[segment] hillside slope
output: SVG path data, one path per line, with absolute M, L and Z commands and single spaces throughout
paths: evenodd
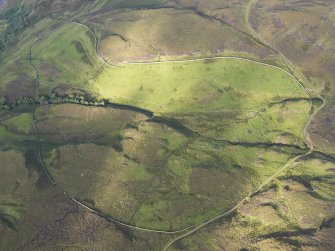
M 335 136 L 333 128 L 333 99 L 335 87 L 333 35 L 335 22 L 334 1 L 303 1 L 179 0 L 22 0 L 0 1 L 0 176 L 0 250 L 299 250 L 334 250 L 335 220 L 335 198 Z

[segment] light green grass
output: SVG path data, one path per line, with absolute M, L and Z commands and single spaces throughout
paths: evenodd
M 302 101 L 295 103 L 290 103 L 283 105 L 277 105 L 261 111 L 250 119 L 236 123 L 232 126 L 222 127 L 217 131 L 219 136 L 232 141 L 255 142 L 272 142 L 288 144 L 296 144 L 297 139 L 302 135 L 303 126 L 309 118 L 310 104 L 308 101 Z
M 82 87 L 90 82 L 90 79 L 94 78 L 98 73 L 98 69 L 102 64 L 96 56 L 95 49 L 95 41 L 93 35 L 85 28 L 77 24 L 68 23 L 50 34 L 37 43 L 32 46 L 32 55 L 33 63 L 36 67 L 40 78 L 40 84 L 47 88 L 56 85 L 54 84 L 66 83 L 74 85 L 81 85 Z
M 116 102 L 125 103 L 148 108 L 158 113 L 177 112 L 213 111 L 219 109 L 227 109 L 242 110 L 255 108 L 275 100 L 292 97 L 306 97 L 306 95 L 291 76 L 280 70 L 267 66 L 257 64 L 236 59 L 220 59 L 212 61 L 205 61 L 181 63 L 169 63 L 145 65 L 129 65 L 112 68 L 106 68 L 94 84 L 94 90 L 98 92 L 102 98 L 106 98 Z
M 169 229 L 171 222 L 168 221 L 170 220 L 163 220 L 161 221 L 157 219 L 161 216 L 159 216 L 159 211 L 166 211 L 168 206 L 168 201 L 160 200 L 158 200 L 151 203 L 144 204 L 140 206 L 134 217 L 134 220 L 138 223 L 136 224 L 145 225 L 149 225 L 150 227 L 159 229 L 161 228 L 165 229 Z
M 30 113 L 23 113 L 19 115 L 12 118 L 8 120 L 7 121 L 14 124 L 16 128 L 19 132 L 26 133 L 27 133 L 30 128 L 31 128 L 33 124 L 32 114 Z

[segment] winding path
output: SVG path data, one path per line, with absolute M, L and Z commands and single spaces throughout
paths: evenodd
M 52 185 L 55 185 L 55 183 L 44 164 L 42 157 L 41 150 L 41 142 L 39 133 L 37 129 L 35 116 L 36 106 L 35 107 L 32 114 L 32 122 L 35 133 L 38 139 L 38 158 L 40 163 L 43 170 L 43 171 Z M 38 73 L 35 66 L 32 63 L 32 46 L 30 46 L 29 57 L 28 65 L 34 70 L 37 83 L 37 97 L 40 84 L 39 77 Z
M 273 174 L 262 184 L 258 188 L 255 192 L 251 193 L 238 203 L 232 208 L 227 211 L 218 214 L 212 218 L 201 223 L 191 230 L 177 237 L 169 242 L 164 246 L 162 250 L 165 251 L 169 249 L 175 242 L 184 238 L 192 234 L 202 228 L 217 220 L 229 215 L 251 199 L 253 195 L 259 192 L 266 186 L 272 182 L 275 179 L 283 172 L 291 166 L 294 162 L 311 154 L 314 152 L 314 147 L 313 143 L 310 139 L 306 129 L 314 117 L 325 105 L 325 101 L 322 97 L 323 104 L 317 109 L 315 109 L 314 113 L 311 115 L 304 128 L 305 138 L 309 146 L 309 150 L 305 153 L 294 157 L 294 158 L 290 159 L 291 155 L 288 161 L 287 160 L 281 168 L 280 168 Z
M 304 127 L 302 132 L 306 141 L 308 145 L 309 150 L 305 153 L 297 156 L 289 160 L 271 176 L 261 185 L 255 193 L 248 195 L 245 199 L 241 201 L 229 210 L 207 221 L 202 223 L 193 229 L 175 238 L 169 242 L 163 247 L 162 251 L 167 251 L 175 242 L 184 238 L 192 234 L 198 230 L 219 219 L 229 215 L 240 207 L 252 197 L 252 195 L 257 193 L 263 189 L 264 187 L 275 179 L 291 165 L 298 160 L 307 156 L 314 152 L 314 145 L 312 141 L 309 136 L 307 129 L 312 120 L 319 111 L 325 107 L 326 103 L 324 98 L 320 95 L 318 96 L 322 101 L 322 105 L 316 109 L 314 111 L 309 118 Z M 294 66 L 281 52 L 274 48 L 270 46 L 262 39 L 258 35 L 252 28 L 249 22 L 249 18 L 250 10 L 251 6 L 257 3 L 257 0 L 252 0 L 247 3 L 246 10 L 247 16 L 245 16 L 246 25 L 248 29 L 255 41 L 259 41 L 263 44 L 269 48 L 274 52 L 284 61 L 286 66 L 293 72 L 297 72 L 303 76 L 300 72 L 296 70 Z M 278 67 L 293 77 L 298 82 L 300 86 L 308 95 L 313 109 L 312 97 L 309 91 L 305 88 L 300 79 L 291 73 L 284 69 Z
M 86 25 L 76 22 L 72 22 L 70 23 L 76 24 L 89 30 L 94 37 L 94 38 L 96 45 L 96 53 L 97 57 L 101 60 L 107 65 L 112 68 L 118 68 L 123 66 L 132 65 L 149 65 L 156 64 L 177 63 L 181 63 L 196 62 L 209 60 L 222 59 L 235 59 L 254 63 L 265 66 L 274 68 L 284 72 L 288 74 L 292 77 L 298 82 L 300 87 L 310 96 L 309 92 L 305 89 L 301 82 L 297 79 L 298 78 L 288 71 L 278 66 L 246 58 L 235 56 L 221 56 L 207 57 L 191 59 L 170 60 L 156 61 L 138 62 L 134 62 L 122 63 L 117 65 L 113 65 L 108 62 L 102 57 L 99 55 L 98 50 L 98 40 L 93 30 Z
M 174 243 L 179 240 L 188 236 L 211 223 L 230 214 L 236 210 L 249 200 L 250 200 L 253 195 L 261 190 L 270 183 L 289 167 L 294 162 L 309 155 L 314 151 L 314 147 L 313 143 L 310 139 L 306 129 L 317 112 L 325 106 L 325 100 L 321 97 L 323 104 L 317 110 L 316 108 L 306 123 L 302 131 L 309 146 L 308 145 L 309 150 L 305 153 L 294 157 L 290 156 L 286 161 L 279 169 L 257 188 L 257 190 L 251 193 L 244 198 L 233 207 L 227 210 L 224 210 L 194 224 L 179 230 L 173 231 L 158 230 L 140 227 L 124 223 L 110 217 L 106 216 L 78 200 L 69 196 L 69 198 L 79 206 L 86 209 L 95 214 L 105 219 L 120 225 L 138 230 L 150 232 L 168 234 L 176 234 L 183 233 L 166 244 L 162 249 L 165 251 Z M 222 56 L 202 58 L 197 59 L 175 60 L 158 61 L 148 62 L 136 62 L 117 65 L 111 65 L 98 54 L 98 41 L 94 32 L 87 26 L 76 22 L 71 22 L 86 28 L 93 34 L 96 44 L 96 54 L 102 61 L 110 67 L 115 68 L 125 65 L 146 65 L 153 64 L 176 63 L 181 63 L 201 61 L 217 59 L 237 59 L 271 67 L 278 69 L 288 74 L 295 79 L 297 83 L 306 93 L 310 99 L 312 105 L 311 95 L 305 88 L 298 78 L 286 70 L 278 66 L 273 65 L 245 58 L 230 56 Z M 53 186 L 56 184 L 48 172 L 44 165 L 41 153 L 40 136 L 36 125 L 35 110 L 33 116 L 33 126 L 39 142 L 39 161 L 40 161 L 44 171 Z M 37 80 L 38 82 L 38 74 L 35 68 L 31 63 L 31 56 L 29 65 L 35 70 Z

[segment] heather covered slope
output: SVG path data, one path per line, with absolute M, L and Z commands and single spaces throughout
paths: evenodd
M 101 0 L 97 1 L 75 0 L 18 0 L 6 1 L 0 15 L 0 156 L 0 175 L 7 178 L 0 180 L 0 250 L 322 250 L 334 250 L 334 160 L 332 110 L 334 77 L 332 73 L 332 34 L 334 26 L 331 1 L 287 1 L 284 5 L 281 1 L 151 0 Z

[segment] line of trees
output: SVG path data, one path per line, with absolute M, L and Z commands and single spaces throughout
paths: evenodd
M 7 102 L 5 97 L 0 97 L 0 108 L 3 109 L 9 110 L 10 108 L 9 104 Z
M 91 106 L 105 106 L 105 101 L 103 100 L 94 100 L 86 98 L 83 96 L 75 95 L 57 96 L 55 93 L 48 95 L 42 95 L 36 98 L 28 97 L 21 97 L 13 103 L 9 103 L 5 97 L 0 97 L 0 108 L 9 110 L 10 109 L 22 104 L 34 104 L 45 105 L 50 104 L 71 103 L 84 105 Z

